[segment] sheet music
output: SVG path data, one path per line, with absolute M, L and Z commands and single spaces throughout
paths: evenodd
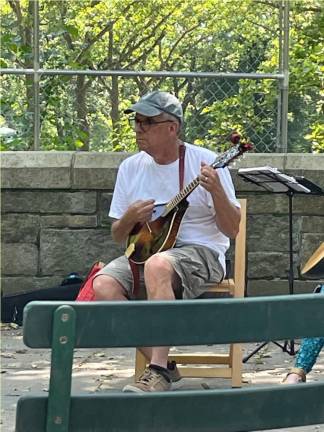
M 286 192 L 291 189 L 297 192 L 310 193 L 310 189 L 309 189 L 297 182 L 297 180 L 293 177 L 280 172 L 278 169 L 270 166 L 263 166 L 261 167 L 245 168 L 241 168 L 237 171 L 240 176 L 257 184 L 272 192 Z

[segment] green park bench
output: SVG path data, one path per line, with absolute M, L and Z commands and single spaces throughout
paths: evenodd
M 18 400 L 16 416 L 16 432 L 110 432 L 152 432 L 224 432 L 247 431 L 290 427 L 324 423 L 324 382 L 295 385 L 262 386 L 208 390 L 186 390 L 147 394 L 123 393 L 119 391 L 108 391 L 104 393 L 83 393 L 71 394 L 71 385 L 74 348 L 89 348 L 194 345 L 255 342 L 319 336 L 324 336 L 324 297 L 316 294 L 250 298 L 246 299 L 188 300 L 169 302 L 65 302 L 32 302 L 27 305 L 24 312 L 24 342 L 30 348 L 48 348 L 52 350 L 49 394 L 23 396 Z

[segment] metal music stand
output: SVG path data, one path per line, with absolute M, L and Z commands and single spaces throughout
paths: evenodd
M 294 294 L 294 281 L 293 258 L 293 232 L 292 209 L 293 198 L 295 194 L 324 195 L 324 191 L 320 187 L 304 177 L 292 177 L 280 172 L 278 169 L 268 166 L 263 167 L 247 168 L 242 168 L 238 170 L 238 175 L 243 178 L 244 181 L 250 182 L 265 189 L 269 192 L 274 193 L 285 193 L 288 197 L 288 203 L 289 209 L 288 213 L 289 221 L 289 273 L 288 277 L 289 287 L 289 294 Z M 282 350 L 290 355 L 296 355 L 294 339 L 290 341 L 285 341 L 283 345 L 275 341 L 270 341 L 280 347 Z M 268 344 L 268 342 L 264 342 L 253 351 L 245 357 L 243 359 L 243 363 L 247 362 L 250 358 L 266 345 Z

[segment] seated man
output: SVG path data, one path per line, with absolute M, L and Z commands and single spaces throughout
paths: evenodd
M 204 284 L 208 281 L 221 282 L 225 271 L 225 253 L 229 246 L 229 238 L 234 238 L 239 231 L 240 210 L 228 168 L 214 170 L 210 165 L 215 161 L 215 154 L 209 150 L 183 142 L 179 137 L 183 119 L 182 106 L 176 97 L 167 92 L 155 91 L 145 95 L 127 110 L 127 114 L 133 113 L 130 121 L 136 134 L 136 140 L 140 152 L 123 161 L 119 169 L 109 215 L 114 221 L 112 225 L 112 237 L 118 243 L 123 243 L 137 230 L 146 230 L 143 243 L 137 251 L 144 251 L 143 262 L 137 257 L 140 280 L 144 282 L 148 300 L 173 300 L 177 298 L 191 299 L 200 296 L 205 291 Z M 198 177 L 197 185 L 187 198 L 189 205 L 183 217 L 174 245 L 161 242 L 162 247 L 148 256 L 151 246 L 146 248 L 145 235 L 149 244 L 152 231 L 148 223 L 160 211 L 161 205 L 167 203 L 177 195 L 181 189 Z M 132 267 L 125 255 L 114 260 L 101 270 L 94 280 L 93 286 L 97 300 L 129 300 L 134 298 Z M 135 384 L 126 386 L 123 391 L 142 392 L 170 390 L 172 374 L 168 362 L 169 347 L 141 348 L 151 364 Z M 126 251 L 130 261 L 134 260 L 134 246 L 137 237 L 135 236 Z M 171 230 L 167 230 L 166 238 L 171 237 Z

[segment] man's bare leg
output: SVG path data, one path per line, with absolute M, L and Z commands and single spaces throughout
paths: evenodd
M 95 300 L 102 301 L 124 301 L 128 300 L 125 290 L 121 284 L 116 280 L 110 276 L 106 275 L 98 275 L 93 282 L 93 287 L 95 294 Z
M 144 277 L 148 300 L 175 300 L 173 286 L 177 277 L 172 266 L 168 260 L 159 254 L 155 254 L 145 263 L 144 272 Z M 126 293 L 122 285 L 116 280 L 110 276 L 106 275 L 99 275 L 94 279 L 93 286 L 95 293 L 95 299 L 99 301 L 101 300 L 112 301 L 124 301 L 128 300 Z M 167 363 L 169 347 L 141 347 L 140 350 L 151 363 L 162 367 L 167 368 Z
M 175 273 L 173 268 L 169 261 L 159 254 L 155 254 L 145 263 L 144 272 L 144 278 L 148 300 L 175 300 L 175 297 L 173 289 L 173 285 L 175 278 Z M 151 363 L 167 369 L 167 364 L 169 351 L 169 347 L 152 347 Z
M 128 299 L 126 295 L 125 291 L 121 284 L 113 278 L 107 275 L 98 275 L 93 282 L 93 288 L 95 292 L 95 300 L 102 301 L 127 301 Z M 152 347 L 144 347 L 139 349 L 150 362 L 152 353 Z

